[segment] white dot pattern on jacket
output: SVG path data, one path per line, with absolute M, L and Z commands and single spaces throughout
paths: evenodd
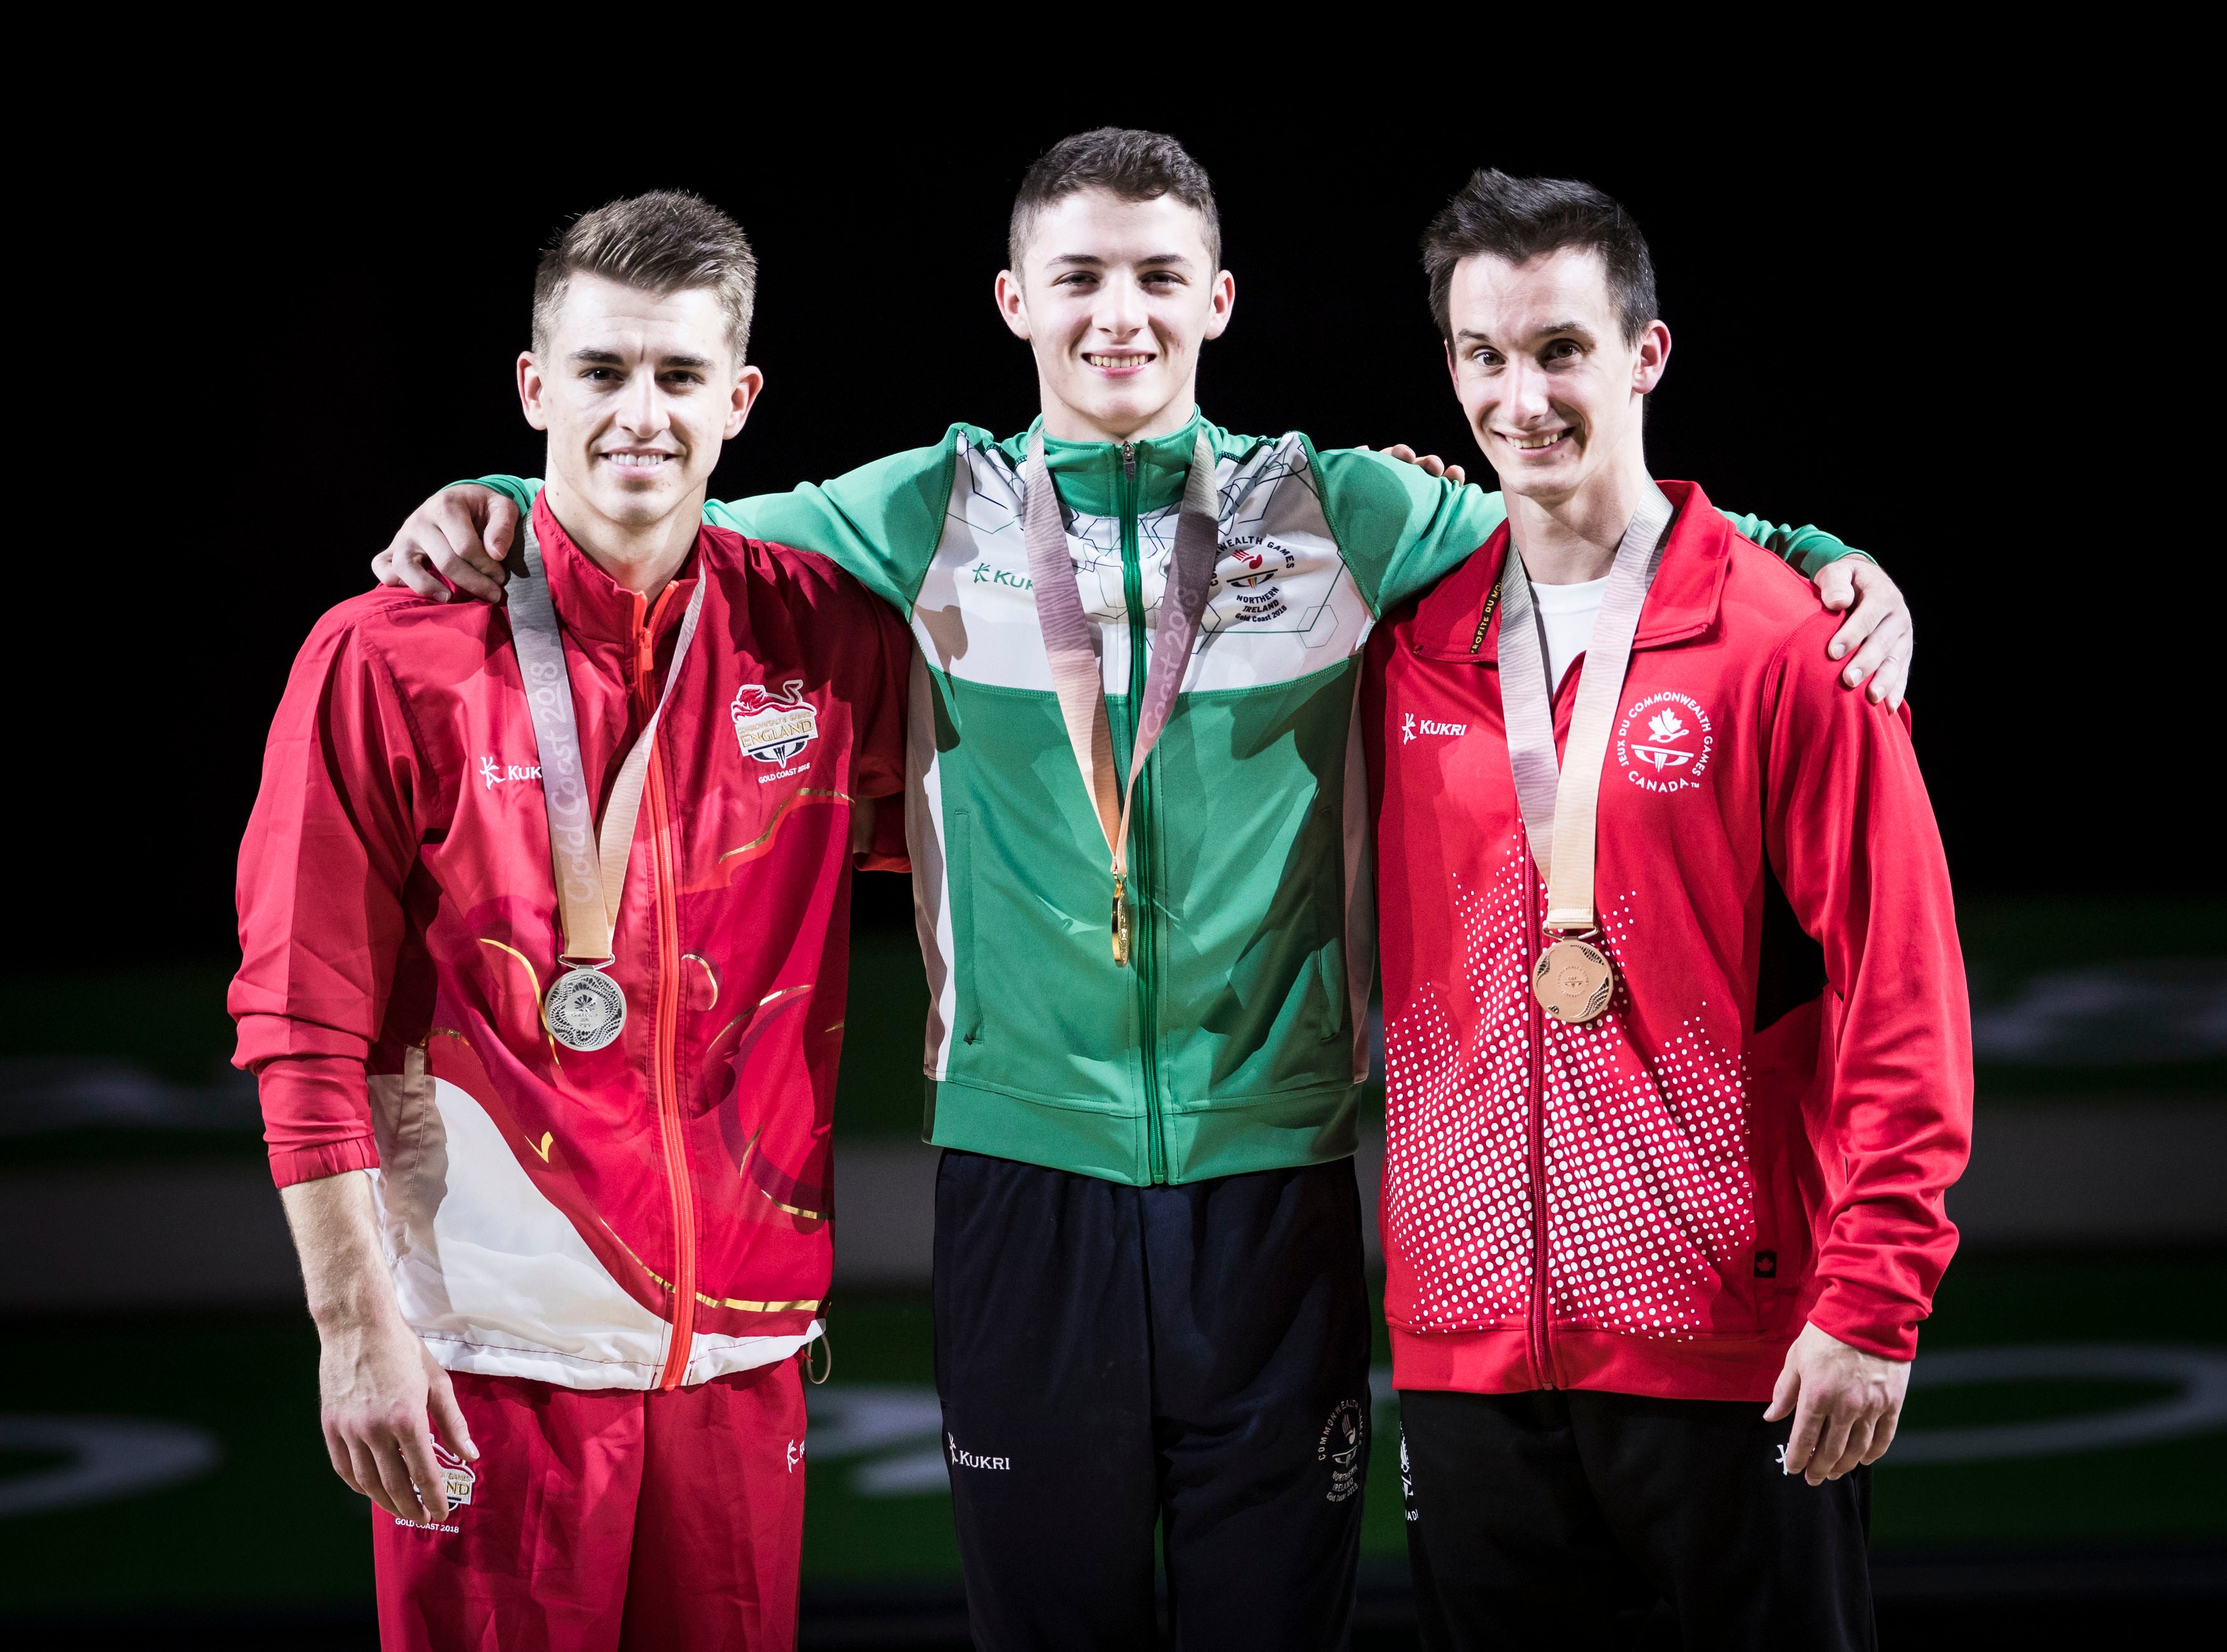
M 1732 1327 L 1712 1310 L 1732 1260 L 1756 1241 L 1740 1057 L 1717 1046 L 1694 1009 L 1646 1060 L 1635 1046 L 1622 985 L 1607 1013 L 1586 1024 L 1545 1022 L 1541 1056 L 1549 1312 L 1555 1326 L 1665 1336 Z M 1484 888 L 1454 886 L 1451 906 L 1464 963 L 1453 1004 L 1426 988 L 1386 1030 L 1388 1143 L 1384 1233 L 1415 1282 L 1407 1324 L 1416 1331 L 1473 1331 L 1522 1320 L 1533 1289 L 1528 1085 L 1533 1016 L 1527 965 L 1538 876 L 1517 837 Z M 1627 895 L 1603 911 L 1603 944 L 1613 964 L 1630 951 L 1634 903 Z

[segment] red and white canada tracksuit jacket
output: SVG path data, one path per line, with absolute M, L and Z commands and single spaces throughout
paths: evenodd
M 446 1368 L 587 1388 L 675 1387 L 782 1358 L 810 1337 L 831 1277 L 828 1128 L 845 1004 L 852 800 L 901 792 L 908 637 L 884 605 L 822 558 L 705 527 L 680 577 L 649 603 L 603 575 L 539 504 L 534 518 L 564 636 L 589 786 L 600 810 L 622 760 L 653 711 L 694 583 L 708 581 L 693 649 L 655 734 L 609 969 L 630 1005 L 622 1037 L 591 1054 L 557 1047 L 541 1018 L 559 944 L 550 843 L 532 723 L 504 611 L 381 590 L 347 602 L 322 619 L 297 659 L 271 733 L 237 883 L 244 961 L 230 994 L 241 1065 L 256 1070 L 279 1184 L 371 1168 L 404 1314 Z
M 1498 1393 L 1565 1386 L 1675 1398 L 1764 1400 L 1805 1318 L 1858 1349 L 1906 1360 L 1956 1238 L 1943 1202 L 1969 1153 L 1971 1082 L 1968 1001 L 1944 856 L 1904 720 L 1841 686 L 1825 647 L 1838 622 L 1782 561 L 1738 537 L 1693 484 L 1662 483 L 1679 513 L 1641 622 L 1600 783 L 1595 902 L 1619 984 L 1609 1011 L 1587 1025 L 1548 1022 L 1528 990 L 1546 894 L 1524 835 L 1505 741 L 1498 679 L 1499 617 L 1479 626 L 1509 545 L 1507 527 L 1432 591 L 1389 617 L 1370 644 L 1363 705 L 1377 831 L 1388 1094 L 1382 1224 L 1397 1385 Z M 1571 666 L 1554 695 L 1557 743 L 1564 742 L 1581 667 Z

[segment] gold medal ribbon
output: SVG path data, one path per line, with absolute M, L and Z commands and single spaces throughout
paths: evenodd
M 1024 536 L 1037 615 L 1055 691 L 1075 760 L 1109 852 L 1113 877 L 1112 944 L 1116 964 L 1127 964 L 1126 851 L 1136 781 L 1172 712 L 1196 641 L 1219 549 L 1214 456 L 1203 431 L 1197 436 L 1150 646 L 1150 658 L 1126 784 L 1117 780 L 1099 654 L 1097 628 L 1082 609 L 1059 501 L 1050 478 L 1041 432 L 1032 435 L 1023 475 Z
M 1558 763 L 1554 736 L 1553 692 L 1536 604 L 1513 531 L 1501 582 L 1500 686 L 1510 761 L 1527 839 L 1548 889 L 1545 930 L 1562 941 L 1542 954 L 1534 985 L 1551 1012 L 1568 1020 L 1589 1020 L 1605 1006 L 1612 977 L 1597 948 L 1577 942 L 1598 930 L 1594 898 L 1598 797 L 1608 743 L 1644 602 L 1659 564 L 1675 507 L 1651 482 L 1620 541 L 1584 658 L 1565 755 Z M 1559 967 L 1572 971 L 1558 999 L 1548 998 L 1549 975 Z

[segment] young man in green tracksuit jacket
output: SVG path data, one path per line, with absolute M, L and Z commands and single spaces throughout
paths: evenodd
M 1362 748 L 1352 734 L 1358 654 L 1375 616 L 1464 560 L 1505 514 L 1497 497 L 1375 453 L 1230 435 L 1196 412 L 1196 351 L 1227 324 L 1234 297 L 1205 174 L 1168 137 L 1107 130 L 1065 140 L 1031 169 L 1017 200 L 999 305 L 1037 356 L 1045 411 L 1027 434 L 1001 441 L 972 425 L 818 487 L 706 507 L 708 521 L 832 557 L 905 615 L 916 635 L 906 832 L 928 985 L 927 1139 L 947 1149 L 938 1181 L 934 1287 L 938 1386 L 973 1631 L 981 1646 L 1133 1647 L 1152 1639 L 1154 1527 L 1165 1521 L 1167 1576 L 1184 1643 L 1286 1648 L 1343 1644 L 1350 1620 L 1368 1449 L 1369 1327 L 1353 1154 L 1375 951 Z M 386 578 L 494 595 L 493 559 L 534 484 L 498 477 L 429 501 L 380 560 Z M 1847 549 L 1825 533 L 1733 521 L 1810 573 Z M 1892 586 L 1871 569 L 1858 629 L 1887 614 L 1854 676 L 1902 633 Z M 1032 574 L 1050 556 L 1071 569 L 1081 616 L 1038 601 Z M 1141 724 L 1148 746 L 1123 826 L 1121 802 Z M 1031 534 L 1029 503 L 1043 474 L 1056 495 Z

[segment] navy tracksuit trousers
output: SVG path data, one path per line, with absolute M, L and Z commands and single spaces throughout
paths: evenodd
M 1160 1530 L 1177 1643 L 1190 1649 L 1338 1648 L 1350 1635 L 1369 1439 L 1369 1307 L 1363 1274 L 1361 1210 L 1351 1161 L 1145 1189 L 964 1151 L 947 1151 L 938 1173 L 934 1270 L 936 1376 L 973 1634 L 985 1650 L 1147 1648 L 1155 1645 L 1154 1539 Z

